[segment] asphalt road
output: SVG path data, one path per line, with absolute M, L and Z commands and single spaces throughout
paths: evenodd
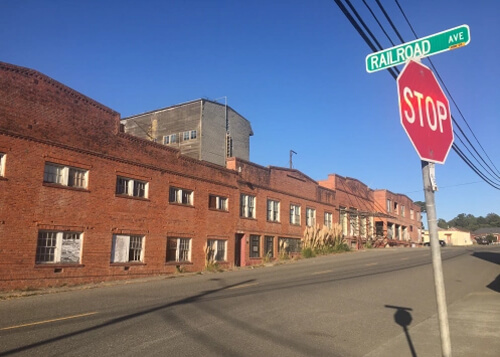
M 309 259 L 273 266 L 171 278 L 158 278 L 147 281 L 124 283 L 91 289 L 81 288 L 54 294 L 45 294 L 0 301 L 0 356 L 138 356 L 365 356 L 407 331 L 402 355 L 415 355 L 419 348 L 412 343 L 411 328 L 436 317 L 437 312 L 429 247 L 412 249 L 380 249 Z M 449 247 L 442 249 L 443 264 L 448 305 L 458 303 L 474 292 L 484 289 L 499 275 L 498 258 L 500 251 L 498 247 L 457 248 Z

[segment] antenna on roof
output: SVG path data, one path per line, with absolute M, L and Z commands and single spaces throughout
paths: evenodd
M 292 150 L 290 150 L 290 156 L 289 163 L 290 169 L 293 169 L 292 155 L 295 154 L 296 154 L 298 153 Z

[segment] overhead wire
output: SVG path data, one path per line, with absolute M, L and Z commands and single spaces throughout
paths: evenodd
M 444 81 L 441 77 L 437 69 L 430 58 L 428 59 L 438 78 L 443 85 L 448 95 L 451 99 L 456 108 L 476 141 L 490 162 L 499 174 L 500 172 L 493 162 L 476 136 L 455 100 L 454 98 L 448 89 Z M 412 32 L 416 39 L 418 36 L 401 6 L 398 0 L 395 0 L 395 2 L 405 20 Z M 464 135 L 471 146 L 476 152 L 479 155 L 476 150 L 472 144 L 468 139 L 465 134 Z M 480 156 L 483 161 L 484 163 L 484 159 Z M 462 133 L 464 132 L 460 129 Z M 500 178 L 500 176 L 495 175 Z
M 347 4 L 355 16 L 373 40 L 372 42 L 341 1 L 342 0 L 334 0 L 337 5 L 374 53 L 383 49 L 381 45 L 363 20 L 350 1 L 346 0 Z M 452 147 L 457 154 L 473 171 L 494 188 L 499 188 L 495 182 L 485 176 L 463 152 L 456 143 Z M 400 40 L 404 44 L 404 40 L 382 5 L 379 0 L 376 0 L 377 4 L 388 21 Z M 453 121 L 477 154 L 477 151 L 458 124 L 452 115 Z M 395 74 L 400 72 L 395 68 L 387 68 L 388 71 L 394 79 L 397 79 L 397 74 Z M 366 3 L 364 0 L 363 1 L 372 15 L 376 20 L 380 27 L 382 27 L 376 16 Z M 479 161 L 466 146 L 461 139 L 460 140 L 475 160 L 479 163 Z M 382 31 L 385 33 L 391 43 L 393 43 L 386 31 Z M 484 159 L 478 154 L 484 163 Z M 481 165 L 487 172 L 488 170 Z M 400 10 L 402 9 L 398 3 Z M 374 41 L 378 48 L 373 43 Z M 407 19 L 406 15 L 403 16 Z M 485 163 L 488 167 L 490 166 Z M 439 79 L 443 82 L 441 78 Z

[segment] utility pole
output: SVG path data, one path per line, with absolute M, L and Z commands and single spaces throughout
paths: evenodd
M 441 249 L 439 241 L 437 225 L 437 218 L 434 193 L 437 189 L 434 170 L 434 164 L 423 160 L 421 161 L 422 167 L 423 183 L 424 189 L 428 224 L 429 230 L 435 288 L 438 311 L 438 319 L 440 331 L 442 354 L 443 357 L 451 357 L 451 347 L 449 327 L 445 291 L 441 254 Z
M 291 170 L 293 168 L 292 155 L 293 154 L 298 154 L 295 151 L 291 150 L 290 151 L 289 166 Z

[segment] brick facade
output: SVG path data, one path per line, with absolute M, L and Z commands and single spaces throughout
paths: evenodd
M 275 259 L 282 249 L 288 249 L 302 236 L 306 223 L 306 211 L 315 210 L 315 224 L 323 225 L 325 212 L 332 213 L 334 223 L 339 221 L 338 209 L 343 205 L 365 211 L 374 211 L 377 194 L 355 179 L 345 179 L 338 176 L 335 186 L 317 182 L 296 170 L 273 167 L 263 167 L 241 159 L 229 158 L 226 168 L 179 154 L 179 150 L 120 132 L 120 114 L 36 71 L 0 62 L 0 280 L 0 290 L 32 288 L 174 273 L 178 269 L 189 271 L 203 271 L 205 264 L 205 247 L 208 241 L 216 241 L 224 247 L 225 258 L 219 262 L 223 266 L 260 264 L 270 249 Z M 255 197 L 253 217 L 241 217 L 241 195 Z M 189 261 L 172 261 L 172 254 L 181 251 L 180 243 L 189 240 Z M 290 206 L 300 207 L 300 222 L 290 223 Z M 49 254 L 70 254 L 71 248 L 76 256 L 75 261 L 58 260 Z M 51 236 L 56 247 L 53 251 L 41 249 L 50 241 Z M 135 185 L 126 192 L 118 190 L 124 182 Z M 60 181 L 55 182 L 50 177 L 57 168 Z M 227 206 L 214 206 L 215 198 L 223 200 Z M 78 187 L 64 180 L 76 180 L 77 175 L 81 181 Z M 342 179 L 350 189 L 337 187 Z M 273 207 L 272 218 L 268 219 L 268 207 Z M 172 190 L 179 194 L 178 200 L 173 198 Z M 122 261 L 117 258 L 123 250 L 125 254 Z M 133 244 L 140 244 L 133 254 Z M 43 259 L 56 261 L 47 264 Z

